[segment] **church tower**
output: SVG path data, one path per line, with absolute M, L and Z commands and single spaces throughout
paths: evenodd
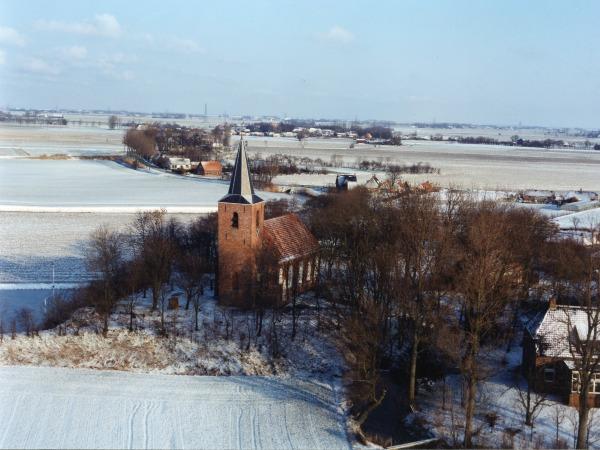
M 237 154 L 228 192 L 218 203 L 218 287 L 219 297 L 223 302 L 241 304 L 248 293 L 248 281 L 255 276 L 255 251 L 260 247 L 262 230 L 264 221 L 264 201 L 254 193 L 246 152 L 246 142 L 241 138 L 239 144 Z

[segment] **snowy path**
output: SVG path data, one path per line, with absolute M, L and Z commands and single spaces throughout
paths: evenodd
M 323 449 L 350 448 L 344 429 L 344 420 L 334 403 L 334 392 L 329 388 L 305 382 L 262 377 L 202 377 L 138 374 L 117 372 L 31 367 L 0 367 L 0 448 L 258 448 L 306 448 Z

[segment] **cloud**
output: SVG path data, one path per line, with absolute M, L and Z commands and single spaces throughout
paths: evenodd
M 87 54 L 87 50 L 85 46 L 80 46 L 74 45 L 76 46 L 64 47 L 59 50 L 60 54 L 64 59 L 69 60 L 81 60 L 86 58 Z
M 168 47 L 174 50 L 180 51 L 184 53 L 203 53 L 204 51 L 199 45 L 199 44 L 194 41 L 190 39 L 179 38 L 177 37 L 173 37 L 168 40 Z
M 21 66 L 24 71 L 37 74 L 48 75 L 57 75 L 61 72 L 58 68 L 49 64 L 45 61 L 39 58 L 32 57 L 26 58 Z
M 124 67 L 125 64 L 136 62 L 137 58 L 134 56 L 128 56 L 122 53 L 116 53 L 114 54 L 106 55 L 99 58 L 93 65 L 95 67 L 100 70 L 103 74 L 113 79 L 129 81 L 135 78 L 134 72 Z
M 4 51 L 0 49 L 0 65 L 1 65 L 5 64 L 6 60 L 5 56 L 5 52 Z
M 34 25 L 37 30 L 54 31 L 77 34 L 84 35 L 108 37 L 114 38 L 119 37 L 122 33 L 122 29 L 118 21 L 113 15 L 107 14 L 96 14 L 92 20 L 77 22 L 66 22 L 51 20 L 38 20 Z
M 334 26 L 330 28 L 327 32 L 318 34 L 321 38 L 345 44 L 354 41 L 354 35 L 349 31 L 338 25 L 334 25 Z
M 0 43 L 16 45 L 21 47 L 25 45 L 25 38 L 18 32 L 14 29 L 9 27 L 4 27 L 0 26 Z

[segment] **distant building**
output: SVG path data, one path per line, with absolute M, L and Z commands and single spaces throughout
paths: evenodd
M 172 157 L 168 157 L 167 166 L 169 170 L 174 171 L 187 171 L 191 170 L 192 166 L 191 162 L 189 158 Z
M 198 175 L 210 176 L 221 177 L 223 168 L 220 161 L 213 160 L 211 161 L 201 161 L 198 166 L 197 171 Z
M 319 245 L 314 236 L 294 213 L 264 221 L 264 200 L 255 194 L 250 175 L 249 165 L 246 154 L 246 141 L 242 138 L 239 143 L 238 151 L 228 192 L 218 203 L 218 292 L 220 300 L 228 304 L 248 305 L 252 298 L 252 290 L 259 274 L 257 266 L 257 257 L 261 251 L 269 252 L 273 259 L 274 269 L 273 279 L 268 281 L 277 302 L 286 303 L 292 295 L 296 295 L 313 287 L 317 273 Z
M 352 189 L 357 186 L 357 178 L 355 174 L 338 174 L 336 177 L 336 189 L 339 191 L 346 191 Z

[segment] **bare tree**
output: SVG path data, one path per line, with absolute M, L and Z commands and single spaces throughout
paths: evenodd
M 480 354 L 483 344 L 493 338 L 500 320 L 506 312 L 516 288 L 516 276 L 514 262 L 507 243 L 510 238 L 510 228 L 509 217 L 503 209 L 491 203 L 483 203 L 478 205 L 465 215 L 462 231 L 459 236 L 462 250 L 457 279 L 459 305 L 461 310 L 462 338 L 461 348 L 462 352 L 461 370 L 466 386 L 465 426 L 464 441 L 465 447 L 473 447 L 473 420 L 476 404 L 477 387 L 483 376 L 480 360 Z
M 25 330 L 26 336 L 30 337 L 34 335 L 36 327 L 35 321 L 34 319 L 33 312 L 30 308 L 24 307 L 16 311 L 15 315 L 16 319 L 22 330 Z
M 96 275 L 97 279 L 91 283 L 96 310 L 103 317 L 103 333 L 105 336 L 108 331 L 108 320 L 111 313 L 119 298 L 119 284 L 123 266 L 123 252 L 122 239 L 119 233 L 111 231 L 105 226 L 101 226 L 92 233 L 86 252 L 86 265 L 89 271 Z
M 142 268 L 146 281 L 152 292 L 152 310 L 156 310 L 160 297 L 163 284 L 168 283 L 172 274 L 173 264 L 177 249 L 177 240 L 180 233 L 178 224 L 172 220 L 167 220 L 165 210 L 138 213 L 133 226 L 132 240 L 136 256 L 140 259 Z
M 600 280 L 600 264 L 591 252 L 586 249 L 588 263 L 586 266 L 585 281 L 577 287 L 578 310 L 571 314 L 566 314 L 567 325 L 569 333 L 569 350 L 575 367 L 574 374 L 577 379 L 578 395 L 578 412 L 579 416 L 576 448 L 587 448 L 587 440 L 591 402 L 589 392 L 600 392 L 600 352 L 598 345 L 600 338 L 600 296 L 599 292 Z
M 557 404 L 552 407 L 552 411 L 551 415 L 553 423 L 555 427 L 555 437 L 553 445 L 552 444 L 553 448 L 565 448 L 566 444 L 563 439 L 560 438 L 560 426 L 565 419 L 565 405 Z
M 119 118 L 115 115 L 111 115 L 108 120 L 108 125 L 110 129 L 114 129 L 118 124 L 119 122 Z
M 535 368 L 533 368 L 527 376 L 524 386 L 520 385 L 516 387 L 517 395 L 516 402 L 518 407 L 524 412 L 524 421 L 526 425 L 533 429 L 535 420 L 547 405 L 547 398 L 546 394 L 539 392 L 534 392 L 530 380 L 534 379 L 534 373 Z
M 409 369 L 408 398 L 410 404 L 414 406 L 416 393 L 417 361 L 421 342 L 433 337 L 440 314 L 440 304 L 439 299 L 444 289 L 443 274 L 448 271 L 452 238 L 443 225 L 440 209 L 435 198 L 427 194 L 406 192 L 398 201 L 396 220 L 398 235 L 397 251 L 401 265 L 401 273 L 398 278 L 399 286 L 398 290 L 399 310 L 403 315 L 409 331 L 410 352 Z

